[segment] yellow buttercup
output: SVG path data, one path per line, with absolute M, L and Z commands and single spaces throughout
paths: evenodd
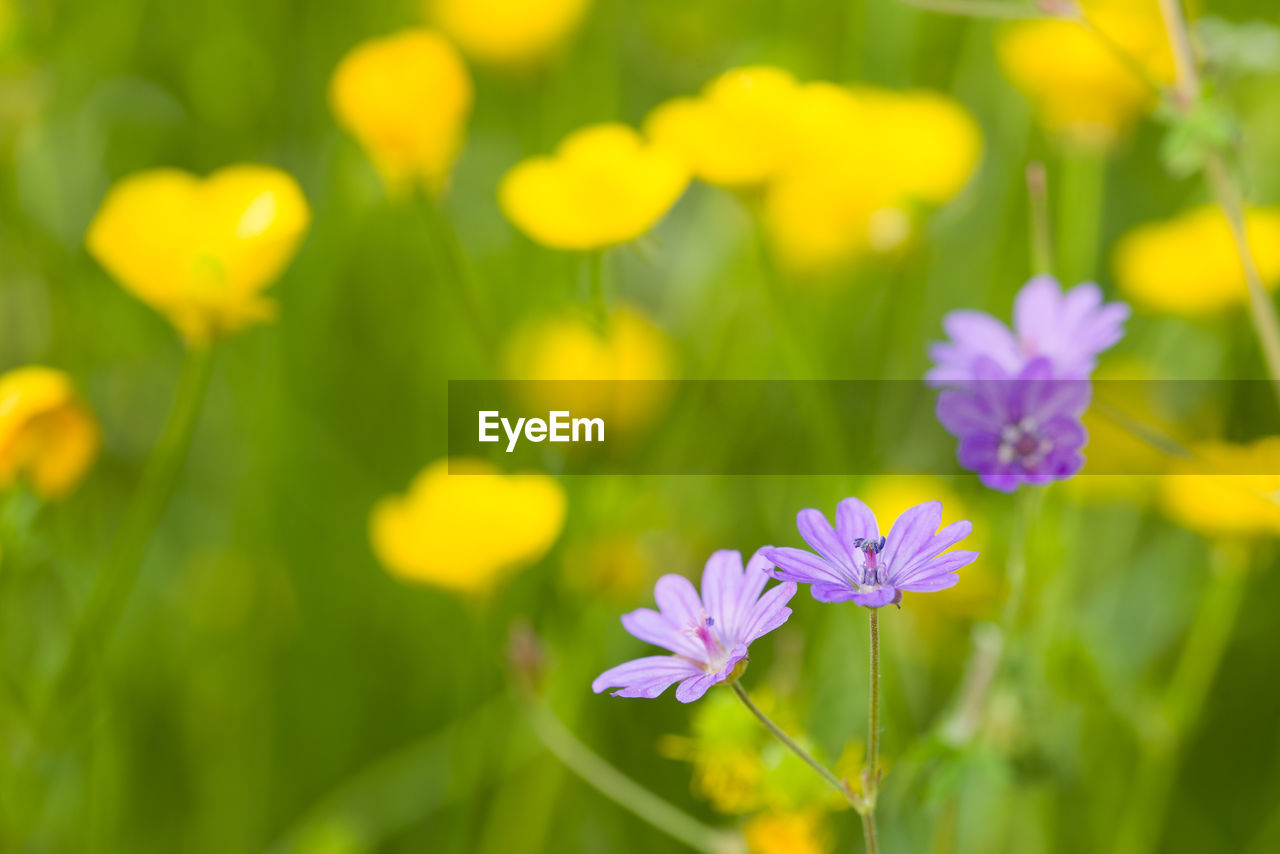
M 311 212 L 294 178 L 275 168 L 256 165 L 235 165 L 203 178 L 175 169 L 150 170 L 127 177 L 112 187 L 89 227 L 87 249 L 126 290 L 164 315 L 192 346 L 203 346 L 214 338 L 272 318 L 275 304 L 262 295 L 292 260 L 308 228 Z
M 1155 105 L 1158 96 L 1130 65 L 1116 55 L 1118 50 L 1129 56 L 1133 65 L 1158 84 L 1171 84 L 1175 75 L 1173 59 L 1157 0 L 1080 0 L 1080 10 L 1111 45 L 1082 25 L 1066 20 L 1023 21 L 1007 25 L 997 41 L 997 55 L 1008 78 L 1031 100 L 1043 125 L 1051 132 L 1079 145 L 1104 149 L 1126 132 L 1138 117 Z
M 561 46 L 580 24 L 590 5 L 590 0 L 426 0 L 430 15 L 441 28 L 472 58 L 478 62 L 509 66 L 529 65 L 544 60 Z
M 404 193 L 417 182 L 435 194 L 443 189 L 463 141 L 473 98 L 472 81 L 461 57 L 451 43 L 434 31 L 416 27 L 362 42 L 345 55 L 333 73 L 330 88 L 330 103 L 339 124 L 361 144 L 393 193 Z
M 459 458 L 434 462 L 417 476 L 405 495 L 385 498 L 374 507 L 370 520 L 370 537 L 376 556 L 391 573 L 403 579 L 469 593 L 486 593 L 512 571 L 539 560 L 557 540 L 564 524 L 567 499 L 558 481 L 546 475 L 502 475 L 489 462 Z
M 1162 478 L 1161 504 L 1167 515 L 1182 526 L 1216 540 L 1234 536 L 1280 536 L 1280 437 L 1269 437 L 1247 445 L 1242 445 L 1218 441 L 1201 443 L 1192 447 L 1195 458 L 1177 466 L 1175 473 Z
M 650 230 L 678 199 L 689 182 L 689 172 L 680 155 L 647 142 L 629 126 L 609 123 L 584 127 L 564 139 L 552 156 L 532 157 L 518 164 L 505 175 L 499 189 L 499 201 L 505 216 L 531 239 L 550 248 L 566 250 L 596 250 L 632 240 Z
M 1119 288 L 1133 299 L 1151 309 L 1190 316 L 1244 304 L 1249 297 L 1243 268 L 1225 216 L 1217 206 L 1207 205 L 1190 210 L 1171 219 L 1139 226 L 1122 237 L 1114 251 L 1113 266 Z M 1246 228 L 1253 257 L 1264 285 L 1272 290 L 1280 280 L 1280 209 L 1252 208 L 1245 213 Z
M 100 444 L 100 433 L 93 415 L 77 394 L 69 377 L 62 372 L 46 367 L 30 366 L 11 371 L 0 377 L 0 490 L 8 489 L 21 479 L 39 496 L 46 499 L 57 499 L 71 492 L 81 481 L 96 457 Z
M 753 66 L 730 70 L 713 79 L 698 97 L 682 97 L 666 102 L 653 110 L 644 122 L 647 135 L 657 143 L 681 154 L 689 164 L 697 178 L 711 184 L 733 188 L 744 188 L 758 185 L 768 180 L 789 163 L 794 152 L 793 128 L 800 86 L 789 72 L 769 66 Z

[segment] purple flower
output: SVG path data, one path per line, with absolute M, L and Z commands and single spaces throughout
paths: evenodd
M 953 311 L 944 318 L 943 325 L 951 341 L 934 345 L 929 351 L 934 364 L 926 375 L 926 381 L 936 385 L 947 385 L 972 378 L 975 364 L 981 358 L 990 359 L 1010 375 L 1015 375 L 1033 359 L 1043 357 L 1051 363 L 1054 377 L 1062 379 L 1087 379 L 1096 366 L 1097 356 L 1118 342 L 1123 335 L 1123 326 L 1131 311 L 1126 304 L 1118 302 L 1103 304 L 1102 292 L 1096 284 L 1086 283 L 1064 292 L 1053 277 L 1041 275 L 1033 278 L 1022 288 L 1015 300 L 1013 331 L 986 313 L 968 310 Z
M 938 531 L 942 518 L 942 504 L 935 500 L 910 508 L 899 517 L 887 535 L 881 536 L 873 512 L 857 498 L 849 497 L 838 504 L 834 530 L 820 510 L 804 509 L 797 515 L 797 526 L 803 539 L 817 554 L 797 548 L 766 548 L 761 551 L 777 568 L 773 574 L 781 580 L 812 584 L 811 593 L 816 600 L 827 603 L 849 601 L 872 608 L 901 602 L 903 592 L 930 592 L 949 588 L 958 582 L 956 571 L 977 558 L 977 551 L 946 551 L 972 533 L 971 522 L 957 521 Z
M 699 699 L 712 685 L 728 680 L 739 663 L 747 658 L 749 643 L 784 624 L 792 612 L 786 605 L 796 592 L 796 584 L 781 584 L 761 596 L 768 579 L 769 562 L 759 552 L 750 559 L 745 570 L 738 551 L 722 550 L 711 555 L 702 574 L 702 598 L 688 579 L 675 573 L 661 577 L 654 588 L 658 611 L 643 608 L 622 616 L 623 628 L 636 637 L 674 653 L 635 659 L 605 671 L 591 685 L 595 694 L 611 687 L 621 688 L 613 696 L 655 698 L 679 680 L 675 699 L 686 703 Z
M 957 455 L 960 465 L 979 474 L 986 487 L 1012 493 L 1020 484 L 1041 485 L 1075 475 L 1085 463 L 1081 451 L 1088 438 L 1080 419 L 1090 400 L 1089 381 L 1053 379 L 1053 368 L 1047 358 L 1034 359 L 1013 377 L 990 359 L 980 358 L 974 366 L 972 381 L 939 393 L 935 413 L 945 429 L 960 440 Z

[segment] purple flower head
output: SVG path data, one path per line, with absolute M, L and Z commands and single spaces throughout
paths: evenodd
M 881 536 L 873 512 L 857 498 L 849 497 L 838 503 L 834 530 L 822 512 L 813 508 L 800 511 L 796 521 L 801 537 L 817 554 L 798 548 L 768 548 L 761 550 L 776 568 L 773 575 L 781 580 L 812 584 L 811 596 L 823 603 L 850 601 L 872 608 L 901 602 L 903 592 L 930 592 L 949 588 L 958 582 L 956 571 L 978 557 L 977 551 L 946 551 L 972 533 L 972 523 L 960 520 L 940 529 L 943 508 L 939 501 L 926 502 L 909 509 L 898 518 L 887 535 Z
M 960 440 L 957 455 L 960 465 L 979 474 L 982 482 L 990 488 L 1012 493 L 1020 484 L 1042 485 L 1075 475 L 1084 465 L 1083 449 L 1088 437 L 1079 417 L 1088 406 L 1091 390 L 1088 379 L 1053 379 L 1053 368 L 1047 358 L 1035 358 L 1013 377 L 990 359 L 981 358 L 975 363 L 973 380 L 939 394 L 935 413 L 945 429 Z
M 951 341 L 934 345 L 929 352 L 934 365 L 926 374 L 926 381 L 936 385 L 947 385 L 971 379 L 977 360 L 984 358 L 993 361 L 1008 374 L 1015 375 L 1033 359 L 1044 358 L 1051 362 L 1053 377 L 1064 379 L 1086 379 L 1096 366 L 1097 356 L 1117 343 L 1123 335 L 1123 326 L 1130 313 L 1129 306 L 1120 302 L 1103 304 L 1102 292 L 1096 284 L 1084 283 L 1064 292 L 1053 277 L 1042 275 L 1031 278 L 1015 298 L 1013 330 L 986 313 L 968 310 L 952 311 L 944 318 L 943 325 Z
M 659 610 L 641 609 L 622 616 L 623 628 L 638 639 L 665 648 L 674 654 L 651 656 L 630 661 L 609 669 L 594 680 L 591 688 L 597 694 L 611 687 L 621 688 L 612 696 L 655 698 L 677 681 L 676 700 L 687 703 L 699 699 L 712 685 L 729 679 L 738 663 L 747 658 L 749 643 L 784 624 L 792 612 L 786 605 L 796 592 L 796 584 L 782 583 L 761 596 L 768 579 L 769 561 L 758 552 L 751 558 L 744 571 L 741 555 L 736 551 L 724 550 L 713 553 L 703 572 L 701 597 L 687 578 L 673 574 L 662 576 L 655 585 L 655 599 Z

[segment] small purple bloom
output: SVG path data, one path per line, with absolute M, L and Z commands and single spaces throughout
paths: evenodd
M 655 599 L 659 610 L 641 609 L 622 616 L 623 628 L 639 639 L 665 648 L 674 654 L 639 658 L 607 670 L 594 680 L 591 688 L 597 694 L 611 687 L 621 688 L 612 696 L 655 698 L 677 681 L 676 700 L 687 703 L 699 699 L 712 685 L 729 679 L 736 666 L 748 656 L 748 644 L 785 623 L 792 611 L 786 605 L 796 592 L 796 584 L 782 583 L 761 596 L 767 582 L 770 563 L 759 552 L 751 558 L 744 571 L 741 555 L 738 551 L 724 550 L 713 553 L 703 572 L 701 597 L 687 578 L 673 574 L 662 576 L 655 585 Z
M 910 508 L 898 518 L 887 535 L 881 536 L 873 512 L 857 498 L 849 497 L 838 503 L 834 530 L 820 510 L 808 509 L 799 512 L 796 523 L 802 538 L 817 554 L 797 548 L 766 548 L 761 551 L 777 568 L 773 574 L 781 580 L 812 584 L 811 593 L 816 600 L 827 603 L 849 601 L 872 608 L 901 602 L 903 592 L 930 592 L 949 588 L 958 582 L 957 570 L 971 563 L 979 554 L 975 551 L 946 551 L 972 533 L 971 522 L 957 521 L 938 531 L 942 518 L 942 504 L 934 500 Z
M 1015 375 L 1033 359 L 1044 357 L 1051 363 L 1054 377 L 1061 379 L 1087 379 L 1096 366 L 1097 356 L 1117 343 L 1123 335 L 1123 326 L 1130 313 L 1129 306 L 1120 302 L 1104 304 L 1101 289 L 1094 283 L 1084 283 L 1064 292 L 1053 277 L 1042 275 L 1033 278 L 1021 289 L 1015 300 L 1013 330 L 988 314 L 970 310 L 952 311 L 944 318 L 943 325 L 951 341 L 934 345 L 929 352 L 934 365 L 926 374 L 925 380 L 935 385 L 946 385 L 971 379 L 976 362 L 982 358 L 990 359 L 1010 375 Z
M 939 394 L 935 413 L 945 429 L 960 440 L 957 455 L 960 465 L 979 474 L 986 487 L 1011 493 L 1021 484 L 1042 485 L 1075 475 L 1085 465 L 1082 450 L 1088 438 L 1080 419 L 1089 402 L 1091 391 L 1089 381 L 1053 379 L 1053 367 L 1046 357 L 1033 360 L 1014 376 L 1009 375 L 991 359 L 980 358 L 974 366 L 973 380 Z

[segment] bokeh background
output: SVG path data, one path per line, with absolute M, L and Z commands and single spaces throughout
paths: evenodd
M 1046 128 L 997 60 L 1003 23 L 945 17 L 883 0 L 595 0 L 535 67 L 507 68 L 469 58 L 476 100 L 447 192 L 390 194 L 363 150 L 335 121 L 327 93 L 334 67 L 361 40 L 432 21 L 414 2 L 192 2 L 0 0 L 0 370 L 37 362 L 68 372 L 102 427 L 103 449 L 91 473 L 68 500 L 41 506 L 0 563 L 0 850 L 42 852 L 650 852 L 687 850 L 573 777 L 529 729 L 505 659 L 510 626 L 521 620 L 540 637 L 545 702 L 585 744 L 637 781 L 709 825 L 743 830 L 757 852 L 861 851 L 858 826 L 714 692 L 696 706 L 591 695 L 590 679 L 643 647 L 620 630 L 617 614 L 650 603 L 652 581 L 664 571 L 697 575 L 711 550 L 795 543 L 794 512 L 860 494 L 886 521 L 911 502 L 942 498 L 947 519 L 972 518 L 983 555 L 952 591 L 915 597 L 884 617 L 886 787 L 880 806 L 885 851 L 1280 851 L 1280 697 L 1274 524 L 1216 531 L 1170 511 L 1160 481 L 1087 478 L 1046 490 L 1025 542 L 1027 583 L 1018 619 L 1004 627 L 1005 663 L 975 718 L 956 730 L 967 664 L 992 637 L 1021 548 L 1016 502 L 965 477 L 561 477 L 565 519 L 548 550 L 487 585 L 420 583 L 385 568 L 370 543 L 370 511 L 446 453 L 446 380 L 499 376 L 522 323 L 580 305 L 600 263 L 613 300 L 636 308 L 661 338 L 643 364 L 672 378 L 918 378 L 946 311 L 971 306 L 1004 317 L 1031 268 L 1025 166 L 1046 164 L 1060 277 L 1095 280 L 1120 299 L 1111 252 L 1127 231 L 1206 201 L 1201 181 L 1166 170 L 1160 122 L 1141 117 L 1105 144 L 1081 144 Z M 982 159 L 962 192 L 926 218 L 906 245 L 813 279 L 768 271 L 748 205 L 726 190 L 695 182 L 649 235 L 599 257 L 544 248 L 520 234 L 498 208 L 497 185 L 509 168 L 590 122 L 639 122 L 664 99 L 693 94 L 727 68 L 778 65 L 801 79 L 935 89 L 963 104 L 982 131 Z M 123 291 L 85 249 L 85 231 L 112 182 L 141 169 L 170 165 L 202 175 L 234 162 L 270 163 L 298 179 L 314 215 L 305 243 L 272 290 L 280 315 L 221 344 L 185 467 L 150 541 L 136 586 L 94 670 L 91 709 L 69 736 L 39 733 L 24 711 L 55 675 L 177 386 L 184 345 L 162 318 Z M 826 759 L 856 761 L 865 729 L 865 617 L 857 608 L 818 605 L 802 592 L 788 625 L 756 645 L 745 682 Z M 1101 366 L 1116 376 L 1257 379 L 1265 372 L 1240 303 L 1213 312 L 1136 309 L 1127 337 Z M 1219 66 L 1221 96 L 1241 121 L 1241 171 L 1251 201 L 1280 204 L 1280 18 L 1270 0 L 1205 0 L 1197 10 L 1222 22 L 1258 21 L 1244 62 Z M 502 541 L 529 510 L 514 492 L 468 529 L 438 532 L 441 553 L 466 556 L 475 535 Z M 474 336 L 458 286 L 460 257 L 492 322 L 492 339 Z M 799 442 L 840 441 L 816 399 Z M 753 414 L 723 412 L 724 430 Z

